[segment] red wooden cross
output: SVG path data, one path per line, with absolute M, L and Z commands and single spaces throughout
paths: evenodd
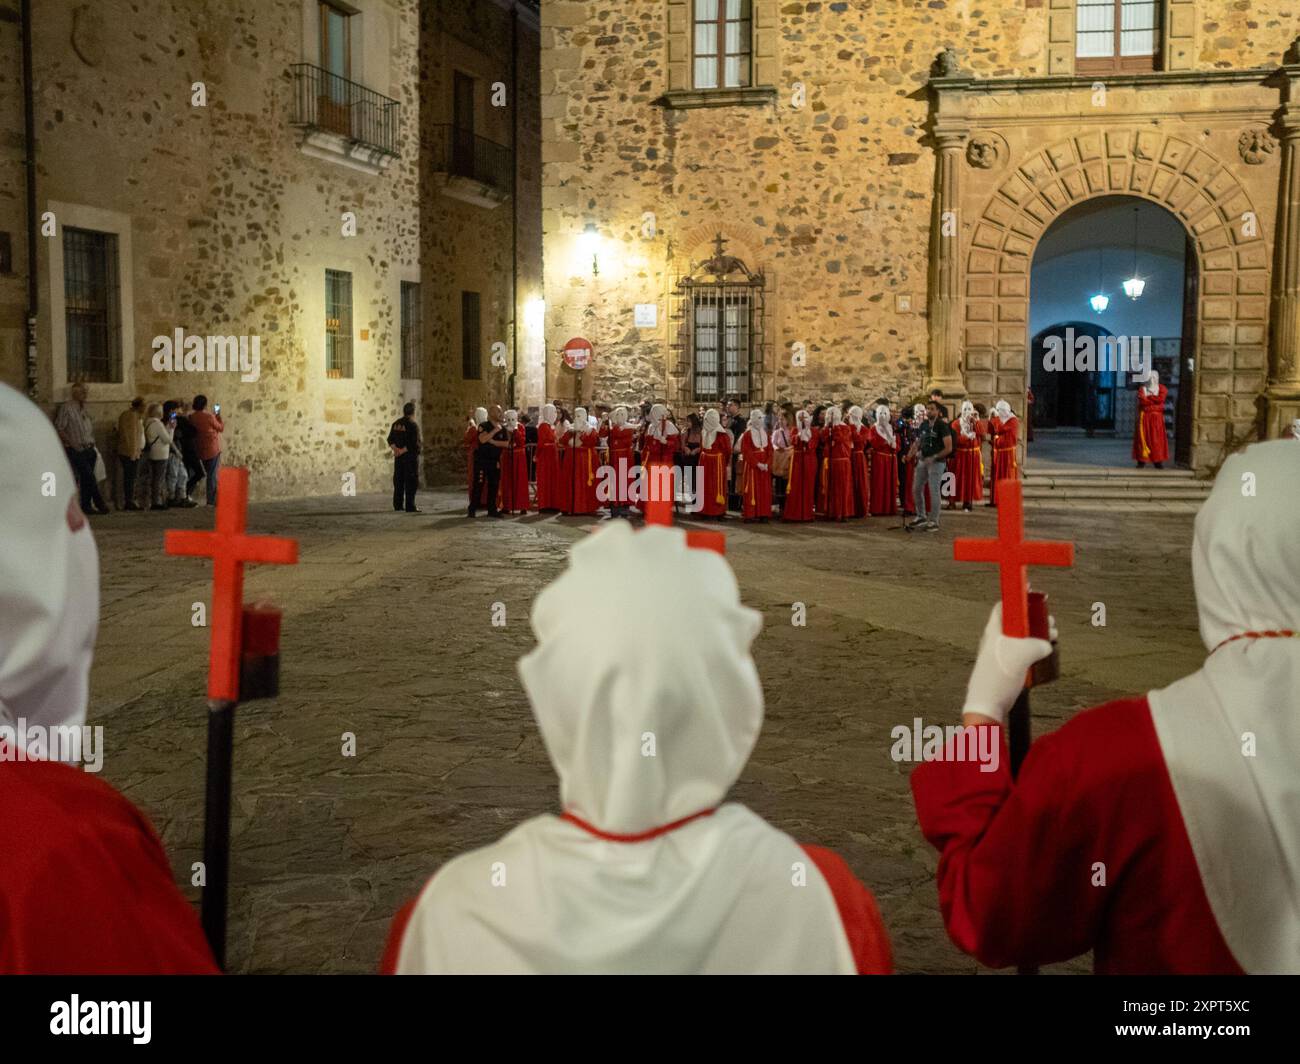
M 1027 567 L 1031 565 L 1069 567 L 1074 563 L 1074 543 L 1057 541 L 1026 541 L 1023 537 L 1022 483 L 1015 478 L 997 482 L 998 534 L 997 539 L 979 539 L 959 538 L 954 541 L 954 559 L 958 561 L 995 562 L 999 565 L 1002 608 L 1003 633 L 1008 637 L 1023 638 L 1029 635 Z
M 243 565 L 248 562 L 295 564 L 299 557 L 297 540 L 245 534 L 247 511 L 248 470 L 240 467 L 220 468 L 215 532 L 169 530 L 165 533 L 164 550 L 171 555 L 208 556 L 214 559 L 208 699 L 238 701 L 243 601 Z
M 652 463 L 646 467 L 646 488 L 648 496 L 643 505 L 646 524 L 671 526 L 673 522 L 673 497 L 675 486 L 672 478 L 673 466 L 659 463 Z M 725 556 L 725 537 L 723 533 L 709 530 L 688 530 L 686 534 L 687 547 L 713 550 Z M 664 491 L 664 480 L 669 484 L 668 489 Z

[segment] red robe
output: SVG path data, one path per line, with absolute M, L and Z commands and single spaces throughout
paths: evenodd
M 64 765 L 45 761 L 0 761 L 0 970 L 0 974 L 219 974 L 194 911 L 177 887 L 161 844 L 148 820 L 130 801 L 94 775 Z
M 816 436 L 810 441 L 804 441 L 796 428 L 790 432 L 792 451 L 790 472 L 787 482 L 787 491 L 781 516 L 784 521 L 811 521 L 814 516 L 814 495 L 817 460 L 815 443 Z
M 983 772 L 977 760 L 934 760 L 917 766 L 911 783 L 921 831 L 940 851 L 938 876 L 941 910 L 951 940 L 989 967 L 1059 963 L 1092 949 L 1097 974 L 1241 974 L 1210 909 L 1146 698 L 1118 700 L 1078 714 L 1058 730 L 1035 741 L 1013 784 L 1004 742 L 996 772 Z
M 762 449 L 754 443 L 752 432 L 747 429 L 741 436 L 741 451 L 744 462 L 742 489 L 742 500 L 743 516 L 747 519 L 770 518 L 772 514 L 772 472 L 773 448 L 770 438 Z M 758 469 L 760 463 L 767 469 Z
M 830 428 L 828 455 L 828 467 L 829 473 L 825 516 L 830 519 L 841 521 L 853 516 L 854 507 L 852 457 L 853 443 L 853 430 L 851 426 L 841 423 Z
M 541 421 L 538 426 L 538 435 L 535 460 L 536 467 L 537 509 L 541 511 L 553 511 L 562 509 L 561 470 L 554 426 Z
M 853 515 L 860 518 L 867 516 L 870 511 L 870 476 L 866 451 L 869 446 L 869 429 L 865 426 L 859 426 L 853 429 L 852 445 L 853 449 L 851 458 L 854 490 L 854 506 Z
M 597 450 L 599 439 L 597 432 L 589 429 L 580 436 L 577 447 L 573 445 L 573 438 L 570 434 L 564 466 L 563 509 L 566 514 L 585 515 L 597 513 L 598 504 L 596 489 L 599 465 Z
M 873 516 L 897 515 L 899 494 L 897 453 L 898 449 L 897 436 L 891 444 L 873 425 L 868 431 L 868 438 L 872 452 L 870 468 L 871 479 L 870 496 L 870 511 Z
M 608 465 L 612 468 L 614 476 L 613 491 L 610 501 L 613 506 L 626 507 L 631 505 L 629 489 L 636 476 L 636 470 L 633 449 L 634 430 L 624 427 L 620 428 L 610 425 L 602 433 L 602 437 L 608 440 Z
M 1003 479 L 1019 479 L 1016 452 L 1016 444 L 1019 426 L 1019 418 L 1014 418 L 1004 422 L 1000 418 L 994 417 L 990 419 L 993 438 L 993 472 L 990 484 L 990 505 L 997 506 L 996 481 Z
M 954 448 L 950 468 L 955 477 L 954 493 L 951 502 L 960 505 L 979 502 L 983 495 L 983 468 L 981 444 L 985 433 L 980 420 L 975 420 L 973 424 L 976 436 L 970 440 L 961 433 L 961 419 L 957 418 L 951 424 L 954 440 Z
M 501 475 L 500 482 L 501 510 L 508 513 L 526 513 L 529 508 L 529 490 L 526 429 L 518 425 L 511 437 L 510 446 L 503 451 L 501 457 Z
M 702 446 L 699 458 L 701 484 L 703 495 L 701 513 L 707 516 L 721 516 L 727 513 L 727 473 L 733 449 L 729 433 L 725 428 L 719 428 L 711 446 Z M 770 484 L 769 480 L 769 510 L 770 506 Z
M 1136 417 L 1132 452 L 1134 460 L 1145 463 L 1164 462 L 1169 458 L 1167 438 L 1164 419 L 1164 408 L 1168 392 L 1165 384 L 1159 384 L 1156 394 L 1149 396 L 1144 387 L 1138 390 L 1138 413 Z
M 830 428 L 823 426 L 812 426 L 811 431 L 812 436 L 810 447 L 816 455 L 816 485 L 814 501 L 815 516 L 826 517 L 829 505 L 830 467 Z

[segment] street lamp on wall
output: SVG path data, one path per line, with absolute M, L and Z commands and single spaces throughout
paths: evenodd
M 599 268 L 598 255 L 600 239 L 595 223 L 588 220 L 579 239 L 579 245 L 583 260 L 590 258 L 592 276 L 599 276 Z

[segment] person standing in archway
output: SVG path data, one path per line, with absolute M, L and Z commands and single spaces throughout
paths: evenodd
M 1138 392 L 1138 411 L 1135 423 L 1133 454 L 1138 468 L 1143 468 L 1149 461 L 1158 469 L 1163 468 L 1163 462 L 1168 460 L 1168 443 L 1164 418 L 1164 408 L 1168 393 L 1167 387 L 1160 383 L 1158 373 L 1152 369 L 1143 387 Z

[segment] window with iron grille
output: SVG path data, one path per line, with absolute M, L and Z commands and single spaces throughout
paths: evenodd
M 326 269 L 326 376 L 332 379 L 349 379 L 353 377 L 352 276 L 350 272 L 330 270 Z
M 750 286 L 720 284 L 697 287 L 691 295 L 691 330 L 694 396 L 697 402 L 709 402 L 724 398 L 749 399 L 753 353 L 753 305 Z
M 401 286 L 400 317 L 401 373 L 403 379 L 413 380 L 422 379 L 422 312 L 419 283 L 402 281 Z
M 752 0 L 693 0 L 693 84 L 696 89 L 745 87 L 751 85 Z
M 464 379 L 471 380 L 481 379 L 481 301 L 479 292 L 463 291 L 461 301 L 462 333 L 462 374 Z
M 117 383 L 122 381 L 118 240 L 117 235 L 64 226 L 63 234 L 65 320 L 68 381 Z
M 1160 34 L 1161 0 L 1076 0 L 1076 74 L 1152 71 L 1156 69 L 1160 50 Z

